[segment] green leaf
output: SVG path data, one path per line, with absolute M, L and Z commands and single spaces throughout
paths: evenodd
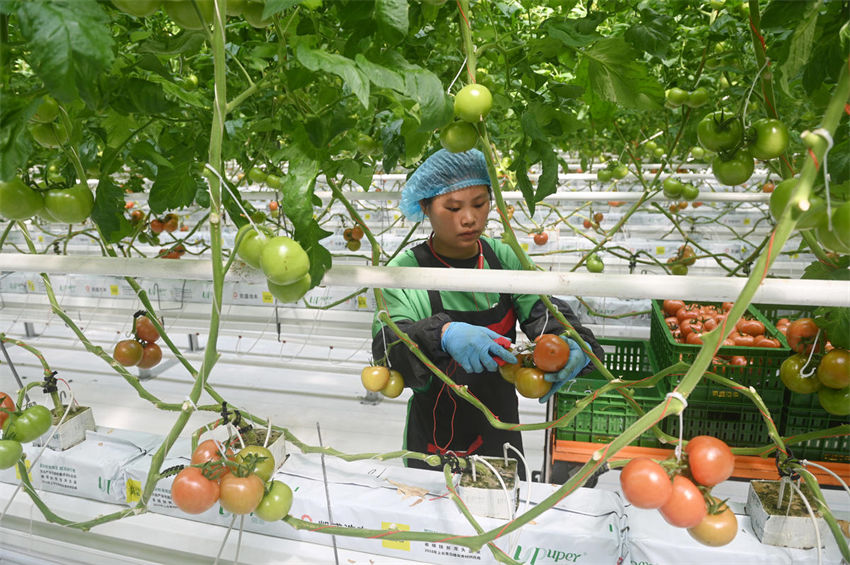
M 619 105 L 640 110 L 660 110 L 664 94 L 662 86 L 650 76 L 645 65 L 641 63 L 633 50 L 621 36 L 602 39 L 584 51 L 580 65 L 586 69 L 586 75 L 593 93 L 600 98 Z
M 341 77 L 358 99 L 364 108 L 369 108 L 369 79 L 357 66 L 354 61 L 340 55 L 311 49 L 301 42 L 296 49 L 296 58 L 303 66 L 312 71 L 322 71 L 331 73 Z
M 113 183 L 109 176 L 104 174 L 98 182 L 94 205 L 91 216 L 93 220 L 108 243 L 117 243 L 124 237 L 132 233 L 133 227 L 124 215 L 125 202 L 123 189 Z
M 817 326 L 826 332 L 826 339 L 831 342 L 833 346 L 842 349 L 850 349 L 850 308 L 834 307 L 818 307 L 814 313 L 814 319 Z
M 109 68 L 113 60 L 113 40 L 109 27 L 109 18 L 99 3 L 94 0 L 31 0 L 22 4 L 18 12 L 21 34 L 27 40 L 30 51 L 27 61 L 56 98 L 67 103 L 81 96 L 90 106 L 94 105 L 92 86 L 97 84 L 98 75 Z
M 25 99 L 4 95 L 0 104 L 0 180 L 8 181 L 15 177 L 18 170 L 24 167 L 32 149 L 30 141 L 30 136 L 26 131 L 28 121 L 35 112 L 41 100 L 39 99 L 29 102 Z
M 374 170 L 371 166 L 364 165 L 352 159 L 347 159 L 342 161 L 340 168 L 343 175 L 348 178 L 351 179 L 365 190 L 369 190 L 371 186 L 372 180 L 374 174 Z
M 388 68 L 368 60 L 361 54 L 355 55 L 355 61 L 357 65 L 365 75 L 369 77 L 370 82 L 379 88 L 385 88 L 393 90 L 400 93 L 404 93 L 404 79 L 396 72 Z
M 557 156 L 554 146 L 548 145 L 538 144 L 538 151 L 542 151 L 542 172 L 538 182 L 538 187 L 534 199 L 538 202 L 557 191 L 558 173 L 558 167 Z
M 296 239 L 308 254 L 310 265 L 311 287 L 318 285 L 321 281 L 325 273 L 332 265 L 332 258 L 331 254 L 319 241 L 333 234 L 325 230 L 313 219 L 308 226 L 300 232 L 296 232 Z
M 135 113 L 144 115 L 164 113 L 170 109 L 171 105 L 165 97 L 162 88 L 153 82 L 138 78 L 132 77 L 126 81 L 125 89 L 133 106 Z
M 154 39 L 146 41 L 139 46 L 139 53 L 149 53 L 160 56 L 167 57 L 172 57 L 178 55 L 188 56 L 200 52 L 205 42 L 205 34 L 201 31 L 185 31 L 177 36 L 158 36 Z
M 597 40 L 602 36 L 594 29 L 605 16 L 597 14 L 591 19 L 576 19 L 564 17 L 559 19 L 554 19 L 546 21 L 541 27 L 541 36 L 545 37 L 549 37 L 562 43 L 564 45 L 576 49 L 582 48 Z
M 152 212 L 157 213 L 177 209 L 191 205 L 194 200 L 197 187 L 197 182 L 192 170 L 194 165 L 193 148 L 185 147 L 176 150 L 171 156 L 171 167 L 158 167 L 156 178 L 150 191 L 149 204 Z
M 634 25 L 627 29 L 624 35 L 625 40 L 640 52 L 645 52 L 660 58 L 666 57 L 671 43 L 670 39 L 674 34 L 674 30 L 667 25 L 671 20 L 671 18 L 654 14 L 654 19 L 645 19 L 640 23 Z
M 160 167 L 171 167 L 170 161 L 166 158 L 158 153 L 152 144 L 149 141 L 145 140 L 132 145 L 130 149 L 130 153 L 135 159 L 148 161 Z
M 794 31 L 791 36 L 788 46 L 788 53 L 787 58 L 780 66 L 783 78 L 786 80 L 795 76 L 800 69 L 804 66 L 809 59 L 811 55 L 815 34 L 818 15 L 820 7 L 819 2 L 812 2 L 808 7 L 807 11 L 794 27 Z
M 419 129 L 423 131 L 429 131 L 445 126 L 453 119 L 453 102 L 445 92 L 444 88 L 438 77 L 430 71 L 417 68 L 404 73 L 406 95 L 420 103 L 421 119 Z
M 516 153 L 513 161 L 510 167 L 511 171 L 515 172 L 517 179 L 517 185 L 522 193 L 529 210 L 529 214 L 533 215 L 535 208 L 534 189 L 528 176 L 528 169 L 530 164 L 527 159 L 527 152 L 526 145 L 527 137 L 524 136 L 523 141 Z
M 379 32 L 392 43 L 397 43 L 407 35 L 409 23 L 408 18 L 408 4 L 407 0 L 375 0 L 375 17 Z
M 266 0 L 264 10 L 262 15 L 262 19 L 265 20 L 269 18 L 273 15 L 300 4 L 302 0 Z
M 836 268 L 820 261 L 815 261 L 808 265 L 805 269 L 801 279 L 836 280 L 850 280 L 850 256 L 845 255 L 840 257 L 834 261 Z

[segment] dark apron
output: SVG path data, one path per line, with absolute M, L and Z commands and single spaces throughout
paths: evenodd
M 495 456 L 502 456 L 505 441 L 522 451 L 521 432 L 494 429 L 481 412 L 465 400 L 459 397 L 435 375 L 428 390 L 414 393 L 409 402 L 406 435 L 406 448 L 417 452 L 442 453 L 453 451 L 460 455 L 473 454 Z M 456 384 L 468 386 L 468 390 L 504 422 L 518 423 L 518 402 L 514 386 L 503 379 L 498 372 L 467 373 L 452 359 L 447 367 L 440 367 Z M 445 311 L 452 320 L 487 327 L 513 341 L 516 337 L 516 316 L 510 294 L 500 293 L 498 303 L 489 309 L 478 311 L 457 311 L 444 309 L 439 291 L 428 291 L 432 315 Z M 420 267 L 445 267 L 433 254 L 427 244 L 422 244 L 412 249 Z M 491 269 L 502 269 L 502 265 L 492 249 L 485 241 L 481 240 L 483 255 Z M 421 461 L 408 459 L 408 466 L 435 469 Z

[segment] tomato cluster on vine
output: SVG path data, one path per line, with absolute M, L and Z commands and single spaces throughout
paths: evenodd
M 673 526 L 687 528 L 690 535 L 702 544 L 713 546 L 722 546 L 732 541 L 737 533 L 737 520 L 726 504 L 711 495 L 711 489 L 731 476 L 734 470 L 735 458 L 729 446 L 721 440 L 712 436 L 703 435 L 692 438 L 683 449 L 683 460 L 669 459 L 660 463 L 647 457 L 638 457 L 631 460 L 624 466 L 620 474 L 620 485 L 625 498 L 635 507 L 647 509 L 657 509 L 665 520 Z
M 229 447 L 211 438 L 200 443 L 192 453 L 190 466 L 181 469 L 172 482 L 171 497 L 176 506 L 188 514 L 200 514 L 210 509 L 217 501 L 224 510 L 239 515 L 252 513 L 264 521 L 279 521 L 287 515 L 291 507 L 293 494 L 289 486 L 281 481 L 271 480 L 275 469 L 275 460 L 271 451 L 266 447 L 258 445 L 246 445 L 236 453 Z
M 290 303 L 300 300 L 311 287 L 310 260 L 308 255 L 298 242 L 286 236 L 275 236 L 271 229 L 266 226 L 247 223 L 240 228 L 236 237 L 236 255 L 250 266 L 262 270 L 266 278 L 269 291 L 280 302 Z
M 155 343 L 160 338 L 160 334 L 146 312 L 141 310 L 134 315 L 133 339 L 120 340 L 115 346 L 113 352 L 113 358 L 120 364 L 126 367 L 135 366 L 142 369 L 149 369 L 159 364 L 162 358 L 162 349 Z
M 402 393 L 405 384 L 403 376 L 399 371 L 380 365 L 370 365 L 362 369 L 361 374 L 361 382 L 366 390 L 372 392 L 379 392 L 384 396 L 390 398 L 396 398 Z
M 40 405 L 33 405 L 21 410 L 17 410 L 14 401 L 10 395 L 0 391 L 0 427 L 3 433 L 0 443 L 0 470 L 11 468 L 23 457 L 23 449 L 22 444 L 33 441 L 48 431 L 53 421 L 53 417 L 49 409 Z
M 570 356 L 570 349 L 566 342 L 559 336 L 547 333 L 539 336 L 524 350 L 515 354 L 518 360 L 517 364 L 505 364 L 498 367 L 501 376 L 516 387 L 517 392 L 525 397 L 534 399 L 543 397 L 551 389 L 551 383 L 544 378 L 545 374 L 560 371 L 567 363 Z
M 780 367 L 780 379 L 787 388 L 796 394 L 808 394 L 817 393 L 819 404 L 828 413 L 837 416 L 850 416 L 850 351 L 843 348 L 833 347 L 825 333 L 812 318 L 804 317 L 791 321 L 785 317 L 776 322 L 777 327 L 785 336 L 789 346 L 795 353 L 785 359 Z
M 363 228 L 358 225 L 352 226 L 354 227 L 344 229 L 343 234 L 343 238 L 346 242 L 346 246 L 349 250 L 356 251 L 360 249 L 362 240 L 365 234 Z

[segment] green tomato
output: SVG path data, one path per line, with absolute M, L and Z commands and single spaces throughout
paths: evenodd
M 45 207 L 49 215 L 62 223 L 81 223 L 90 216 L 94 205 L 94 196 L 91 190 L 85 184 L 78 184 L 70 188 L 64 189 L 52 189 L 47 191 L 44 196 Z
M 743 140 L 743 127 L 738 117 L 721 111 L 717 111 L 706 115 L 697 125 L 697 136 L 700 143 L 705 149 L 712 151 L 723 151 L 733 149 Z
M 214 7 L 214 0 L 194 0 L 194 5 L 192 0 L 164 0 L 164 8 L 169 17 L 179 26 L 185 29 L 194 30 L 199 30 L 203 29 L 213 21 Z M 203 19 L 199 19 L 198 12 L 199 11 Z M 195 6 L 197 6 L 197 12 Z
M 821 388 L 821 384 L 814 374 L 806 378 L 801 374 L 808 360 L 808 356 L 803 354 L 794 354 L 785 359 L 780 366 L 780 379 L 787 388 L 793 392 L 800 394 L 809 394 L 815 392 Z
M 709 97 L 709 91 L 704 87 L 698 87 L 689 93 L 685 102 L 686 105 L 692 108 L 697 108 L 706 104 Z
M 274 235 L 270 228 L 263 226 L 258 226 L 259 231 L 255 230 L 253 226 L 249 223 L 242 226 L 237 233 L 237 240 L 244 233 L 237 249 L 237 256 L 253 268 L 260 268 L 260 253 L 265 245 Z
M 270 18 L 265 20 L 262 17 L 265 6 L 265 0 L 248 0 L 244 6 L 242 11 L 242 15 L 249 24 L 255 28 L 261 29 L 266 27 L 274 21 Z
M 646 151 L 651 153 L 655 151 L 658 147 L 658 145 L 654 140 L 650 140 L 643 144 Z
M 688 271 L 688 267 L 682 264 L 676 264 L 671 267 L 671 274 L 677 276 L 683 276 L 687 275 Z
M 254 511 L 255 515 L 262 520 L 268 522 L 275 522 L 281 520 L 288 514 L 292 504 L 293 497 L 293 493 L 289 486 L 280 481 L 274 480 L 270 485 L 260 503 Z
M 477 123 L 483 119 L 489 112 L 492 106 L 492 96 L 489 90 L 481 84 L 470 84 L 463 87 L 457 94 L 454 101 L 454 111 L 456 116 L 460 117 L 464 121 Z
M 3 435 L 4 439 L 13 439 L 23 443 L 28 443 L 41 436 L 49 429 L 52 424 L 52 416 L 50 412 L 46 407 L 39 405 L 33 405 L 16 416 L 10 416 L 3 425 Z
M 49 123 L 36 123 L 29 128 L 30 133 L 37 143 L 47 148 L 59 148 L 68 142 L 69 138 L 69 134 L 63 122 L 61 121 L 56 121 Z
M 311 284 L 311 278 L 310 273 L 292 283 L 283 285 L 277 284 L 267 279 L 267 285 L 270 292 L 277 300 L 283 303 L 291 303 L 296 302 L 302 298 L 310 288 Z M 359 244 L 361 242 L 355 241 Z M 347 242 L 350 244 L 353 242 Z
M 440 144 L 447 150 L 453 153 L 463 152 L 472 149 L 476 144 L 478 140 L 478 132 L 473 124 L 466 122 L 452 122 L 442 129 L 440 136 Z
M 696 159 L 700 160 L 704 158 L 705 156 L 705 151 L 702 147 L 696 146 L 692 147 L 690 152 L 692 156 Z
M 267 278 L 275 284 L 286 285 L 296 282 L 309 272 L 310 265 L 309 256 L 297 242 L 286 236 L 278 236 L 271 239 L 264 245 L 260 255 L 260 267 Z
M 600 258 L 596 254 L 592 254 L 586 261 L 586 267 L 589 272 L 596 273 L 601 273 L 604 269 L 604 264 Z
M 597 180 L 601 182 L 608 182 L 612 180 L 613 176 L 613 171 L 606 168 L 597 170 Z
M 138 17 L 144 17 L 149 16 L 156 12 L 159 8 L 162 0 L 112 0 L 113 5 L 118 9 L 127 14 Z
M 817 392 L 819 401 L 824 410 L 833 415 L 838 416 L 845 416 L 850 415 L 850 387 L 846 387 L 841 389 L 835 389 L 823 386 Z
M 259 458 L 254 465 L 253 472 L 265 482 L 269 481 L 275 469 L 275 462 L 274 457 L 270 450 L 262 446 L 254 445 L 248 445 L 241 449 L 237 454 L 235 458 L 237 463 L 243 463 L 249 455 L 253 455 Z
M 35 121 L 41 123 L 49 123 L 54 121 L 58 117 L 59 111 L 58 103 L 51 96 L 44 96 L 35 113 L 32 118 Z
M 682 193 L 684 185 L 677 179 L 674 177 L 667 177 L 662 184 L 663 194 L 667 197 L 671 199 L 678 199 Z
M 750 146 L 750 150 L 753 156 L 758 159 L 767 160 L 778 157 L 786 151 L 789 143 L 789 133 L 787 128 L 783 122 L 777 119 L 763 118 L 752 123 L 750 130 L 750 135 L 753 140 Z
M 665 91 L 665 99 L 668 104 L 673 107 L 679 107 L 687 102 L 689 95 L 686 90 L 677 87 L 673 87 Z
M 30 218 L 40 212 L 44 206 L 44 201 L 40 193 L 35 191 L 25 184 L 19 178 L 15 177 L 10 181 L 6 182 L 0 181 L 0 216 L 9 220 L 22 220 Z
M 307 9 L 312 11 L 321 8 L 323 4 L 322 0 L 302 0 L 300 5 Z
M 684 200 L 688 201 L 692 201 L 699 197 L 699 189 L 691 183 L 683 183 L 682 188 L 681 195 Z
M 614 179 L 621 179 L 625 178 L 628 174 L 629 170 L 627 166 L 623 164 L 618 164 L 612 171 L 612 175 Z
M 850 238 L 850 226 L 847 225 L 848 212 L 846 208 L 850 203 L 845 203 L 833 212 L 832 221 L 832 230 L 829 229 L 829 224 L 824 213 L 821 220 L 815 231 L 816 238 L 822 246 L 831 251 L 841 254 L 850 254 L 850 243 L 846 243 Z M 843 209 L 841 216 L 835 213 Z
M 659 158 L 663 157 L 665 153 L 665 151 L 663 147 L 657 147 L 653 152 L 654 157 Z
M 788 204 L 799 179 L 795 177 L 784 180 L 777 184 L 770 195 L 769 204 L 769 211 L 775 222 L 778 221 L 780 216 Z M 809 201 L 810 206 L 808 210 L 802 213 L 792 210 L 792 214 L 799 213 L 796 228 L 800 230 L 814 229 L 820 225 L 825 218 L 826 208 L 826 201 L 821 197 L 813 194 Z
M 248 173 L 248 177 L 252 182 L 259 183 L 264 183 L 268 176 L 263 170 L 257 167 L 252 167 Z
M 714 158 L 712 162 L 712 171 L 716 179 L 723 185 L 732 186 L 743 184 L 752 176 L 754 169 L 754 159 L 748 150 L 744 149 L 739 149 L 728 159 L 724 159 L 719 155 Z
M 20 460 L 23 453 L 23 449 L 21 444 L 19 441 L 8 439 L 0 440 L 0 470 L 11 468 Z

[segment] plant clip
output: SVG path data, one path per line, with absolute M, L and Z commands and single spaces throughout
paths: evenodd
M 56 375 L 58 371 L 53 371 L 50 375 L 45 377 L 44 382 L 42 389 L 45 394 L 50 394 L 58 391 Z
M 460 473 L 462 472 L 462 468 L 460 463 L 460 459 L 457 454 L 452 451 L 447 451 L 447 452 L 439 454 L 440 460 L 442 465 L 448 464 L 453 474 Z M 469 465 L 468 457 L 464 457 L 467 461 L 467 465 Z
M 779 457 L 775 458 L 775 462 L 779 476 L 782 477 L 788 477 L 792 480 L 796 480 L 800 479 L 800 475 L 795 471 L 789 469 L 790 465 L 795 463 L 799 464 L 801 462 L 796 458 L 794 457 L 790 449 L 789 450 L 786 445 L 786 449 L 787 457 Z
M 637 253 L 634 253 L 630 255 L 629 260 L 629 271 L 631 275 L 634 271 L 637 265 Z
M 227 403 L 226 401 L 222 401 L 221 406 L 221 412 L 220 412 L 222 419 L 222 423 L 225 424 L 228 422 L 228 417 L 230 413 L 227 408 Z

